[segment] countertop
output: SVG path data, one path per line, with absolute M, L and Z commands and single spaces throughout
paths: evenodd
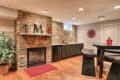
M 67 45 L 78 44 L 84 44 L 82 43 L 71 43 L 67 44 L 52 44 L 52 46 L 58 46 Z

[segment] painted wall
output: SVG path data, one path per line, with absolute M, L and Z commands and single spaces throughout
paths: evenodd
M 102 35 L 102 31 L 101 30 L 103 25 L 114 24 L 120 23 L 120 19 L 116 19 L 118 20 L 112 20 L 103 22 L 95 23 L 91 24 L 81 25 L 77 28 L 77 43 L 84 43 L 84 47 L 88 49 L 92 49 L 91 48 L 96 50 L 97 49 L 93 46 L 91 45 L 94 43 L 101 43 L 102 41 L 102 37 L 101 39 Z M 95 30 L 96 34 L 97 35 L 93 38 L 89 38 L 87 35 L 88 30 L 90 30 L 91 29 Z
M 0 33 L 5 32 L 5 34 L 9 36 L 14 39 L 14 20 L 17 18 L 18 12 L 17 10 L 11 9 L 4 7 L 0 7 Z
M 17 18 L 18 15 L 18 11 L 13 9 L 2 7 L 0 7 L 0 18 L 11 19 L 12 19 L 12 20 Z
M 5 34 L 13 38 L 14 38 L 14 20 L 1 19 L 0 20 L 0 33 L 5 32 Z

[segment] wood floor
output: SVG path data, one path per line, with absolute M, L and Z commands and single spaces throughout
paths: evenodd
M 58 69 L 55 70 L 50 72 L 45 73 L 41 75 L 35 76 L 37 77 L 32 77 L 32 78 L 27 75 L 24 71 L 23 69 L 23 71 L 19 71 L 11 72 L 7 75 L 4 76 L 0 75 L 0 80 L 106 80 L 107 74 L 109 69 L 108 67 L 110 66 L 109 63 L 104 62 L 106 63 L 104 63 L 105 65 L 103 78 L 101 79 L 98 78 L 98 72 L 96 69 L 96 75 L 97 75 L 96 77 L 92 77 L 86 76 L 81 75 L 82 65 L 82 56 L 77 56 L 75 57 L 74 57 L 62 60 L 58 62 L 52 63 L 50 63 L 58 68 Z

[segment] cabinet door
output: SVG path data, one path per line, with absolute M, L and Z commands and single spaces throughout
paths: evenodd
M 54 56 L 55 58 L 54 47 L 53 45 L 52 50 L 52 61 L 54 62 L 55 61 Z
M 72 56 L 73 54 L 73 49 L 72 45 L 69 45 L 69 56 Z
M 78 44 L 79 48 L 79 50 L 78 54 L 81 54 L 83 48 L 83 44 Z
M 118 25 L 114 24 L 116 25 L 111 25 L 103 26 L 103 38 L 102 36 L 103 40 L 102 38 L 103 41 L 101 42 L 106 43 L 106 40 L 109 38 L 107 37 L 111 37 L 112 41 L 113 39 L 113 44 L 116 43 L 118 43 L 119 38 L 118 37 L 118 32 L 119 30 Z
M 81 52 L 81 47 L 83 47 L 79 44 L 77 44 L 77 54 L 80 54 Z
M 77 48 L 78 47 L 76 43 L 75 48 L 76 55 L 78 55 Z
M 80 45 L 76 44 L 76 48 L 77 56 L 79 53 L 79 46 Z
M 62 59 L 66 58 L 66 46 L 64 44 L 62 47 Z
M 72 52 L 73 50 L 72 56 L 75 56 L 75 47 L 76 46 L 72 45 Z
M 52 46 L 53 53 L 52 51 L 53 54 L 53 58 L 52 56 L 53 60 L 52 58 L 53 62 L 61 60 L 61 47 L 59 46 L 55 46 L 53 48 Z
M 76 50 L 78 56 L 78 54 L 80 54 L 81 49 L 79 44 L 75 45 L 77 46 L 76 48 L 77 52 Z
M 56 46 L 53 46 L 52 49 L 52 58 L 53 62 L 57 61 L 57 52 L 56 54 L 57 50 L 56 52 Z
M 58 61 L 61 60 L 61 46 L 57 46 L 56 48 L 57 54 L 57 59 Z
M 70 57 L 69 52 L 69 45 L 67 45 L 65 46 L 66 50 L 66 58 L 69 57 Z
M 73 44 L 71 49 L 72 53 L 72 56 L 74 56 L 75 51 L 74 50 L 74 46 Z

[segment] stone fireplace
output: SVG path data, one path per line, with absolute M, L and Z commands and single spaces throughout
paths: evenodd
M 50 35 L 49 36 L 47 35 L 35 35 L 33 32 L 33 24 L 35 24 L 42 25 L 43 33 L 43 34 L 47 34 L 46 30 L 49 23 L 49 25 L 52 25 L 52 18 L 50 17 L 45 16 L 41 15 L 28 12 L 22 11 L 18 11 L 18 17 L 15 22 L 15 37 L 16 41 L 17 57 L 17 69 L 20 70 L 26 69 L 28 64 L 27 65 L 28 59 L 28 58 L 30 55 L 34 55 L 32 53 L 34 52 L 34 54 L 39 55 L 40 55 L 41 59 L 43 56 L 43 54 L 37 54 L 37 52 L 32 51 L 31 52 L 28 57 L 28 55 L 27 55 L 29 50 L 32 49 L 36 49 L 45 48 L 46 50 L 46 55 L 45 60 L 46 58 L 46 63 L 51 63 L 52 59 L 52 51 L 51 47 L 52 49 L 51 45 L 52 45 L 51 39 L 52 39 Z M 21 34 L 23 31 L 23 25 L 26 24 L 27 24 L 29 29 L 28 34 Z M 40 60 L 39 58 L 38 61 Z

